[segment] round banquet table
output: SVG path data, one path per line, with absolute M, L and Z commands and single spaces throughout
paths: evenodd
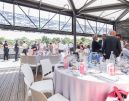
M 91 75 L 87 74 L 83 76 L 77 76 L 73 75 L 71 71 L 66 69 L 63 69 L 55 68 L 54 83 L 55 93 L 59 93 L 63 95 L 63 96 L 67 98 L 71 101 L 105 101 L 107 96 L 109 92 L 113 91 L 113 87 L 116 86 L 120 89 L 124 90 L 129 91 L 129 77 L 128 79 L 127 75 L 119 75 L 119 80 L 115 82 L 108 82 L 104 80 L 100 79 L 97 78 Z M 103 73 L 102 75 L 104 75 Z

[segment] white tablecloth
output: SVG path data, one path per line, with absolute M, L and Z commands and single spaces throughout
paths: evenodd
M 75 76 L 68 70 L 61 69 L 55 68 L 54 82 L 55 92 L 55 93 L 59 93 L 66 97 L 67 98 L 71 101 L 105 101 L 106 98 L 108 93 L 112 91 L 114 86 L 116 86 L 120 89 L 124 90 L 129 91 L 129 77 L 125 76 L 126 75 L 122 75 L 116 76 L 120 79 L 116 82 L 109 82 L 102 80 L 99 79 L 91 75 L 80 76 Z M 103 75 L 105 74 L 100 74 Z

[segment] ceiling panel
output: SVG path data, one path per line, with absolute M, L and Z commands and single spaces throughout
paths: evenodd
M 97 12 L 87 13 L 86 14 L 90 15 L 104 18 L 112 20 L 116 20 L 119 15 L 125 10 L 123 9 L 124 10 L 120 9 L 115 9 L 117 10 L 111 10 L 101 11 Z
M 71 9 L 70 4 L 69 6 L 68 0 L 41 0 L 42 3 L 44 3 L 49 4 L 55 6 L 60 7 L 64 8 L 63 7 L 67 9 Z M 38 1 L 39 3 L 40 0 L 31 0 L 34 1 Z
M 88 6 L 89 7 L 93 7 L 97 6 L 108 5 L 112 4 L 121 3 L 120 1 L 116 0 L 96 0 L 95 2 Z
M 127 13 L 120 21 L 124 20 L 129 19 L 129 13 Z
M 81 7 L 85 5 L 83 4 L 86 4 L 90 1 L 92 0 L 73 0 L 74 4 L 76 8 L 77 9 L 81 8 Z

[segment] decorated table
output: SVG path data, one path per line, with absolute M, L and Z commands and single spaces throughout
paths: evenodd
M 81 75 L 76 71 L 62 68 L 58 68 L 57 69 L 58 65 L 55 69 L 54 81 L 55 93 L 60 93 L 71 101 L 105 101 L 108 94 L 108 93 L 112 91 L 114 86 L 116 86 L 120 89 L 124 90 L 129 91 L 129 76 L 127 75 L 122 74 L 118 74 L 114 76 L 109 76 L 108 74 L 104 73 L 95 73 L 87 72 L 86 74 L 82 75 Z

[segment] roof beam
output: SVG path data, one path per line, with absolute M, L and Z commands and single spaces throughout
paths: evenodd
M 73 2 L 73 0 L 68 0 L 69 3 L 71 7 L 74 14 L 76 14 L 76 10 L 75 6 Z
M 129 6 L 129 2 L 126 0 L 117 0 L 120 1 L 122 3 L 123 3 Z
M 72 10 L 67 9 L 63 8 L 50 5 L 49 4 L 41 3 L 40 7 L 40 11 L 41 10 L 47 11 L 59 14 L 68 15 L 66 16 L 71 16 L 72 18 L 73 14 Z M 23 6 L 29 7 L 32 8 L 39 9 L 39 2 L 35 2 L 31 0 L 32 1 L 24 0 L 0 0 L 0 1 L 9 3 L 13 4 L 17 4 Z M 109 23 L 110 24 L 113 22 L 106 19 L 96 17 L 88 15 L 82 14 L 81 14 L 76 16 L 79 18 L 86 19 L 96 21 L 96 20 L 104 23 Z
M 96 21 L 109 24 L 113 24 L 115 22 L 104 18 L 102 18 L 98 17 L 85 14 L 80 14 L 82 15 L 77 15 L 78 18 L 85 19 L 89 20 Z
M 39 9 L 39 4 L 40 4 L 40 10 L 49 11 L 49 12 L 58 13 L 65 15 L 72 16 L 71 12 L 73 12 L 71 10 L 60 7 L 55 6 L 43 3 L 41 3 L 41 4 L 38 2 L 33 1 L 31 0 L 32 1 L 28 0 L 0 0 L 0 1 L 9 3 L 13 4 L 17 4 L 23 6 L 29 7 L 32 8 Z
M 97 0 L 93 0 L 89 1 L 87 4 L 87 1 L 84 5 L 84 6 L 81 7 L 78 11 L 78 13 L 85 9 L 86 9 L 86 7 L 90 5 L 96 1 Z
M 83 10 L 79 13 L 86 13 L 100 11 L 108 10 L 119 9 L 124 9 L 128 7 L 126 4 L 124 4 L 116 3 L 118 4 L 106 5 L 95 7 L 91 7 Z
M 123 12 L 116 20 L 116 22 L 120 21 L 129 11 L 129 8 L 127 8 L 127 9 L 123 11 Z
M 40 30 L 36 28 L 25 27 L 21 26 L 16 26 L 6 25 L 0 24 L 0 29 L 7 30 L 16 30 L 23 31 L 34 32 L 42 32 L 46 34 L 48 33 L 49 34 L 54 34 L 67 35 L 73 35 L 73 33 L 72 32 L 64 31 L 55 30 L 47 29 L 40 29 Z M 90 33 L 92 34 L 86 33 L 76 33 L 77 36 L 91 36 L 94 34 Z M 43 33 L 41 33 L 41 34 L 42 34 Z

